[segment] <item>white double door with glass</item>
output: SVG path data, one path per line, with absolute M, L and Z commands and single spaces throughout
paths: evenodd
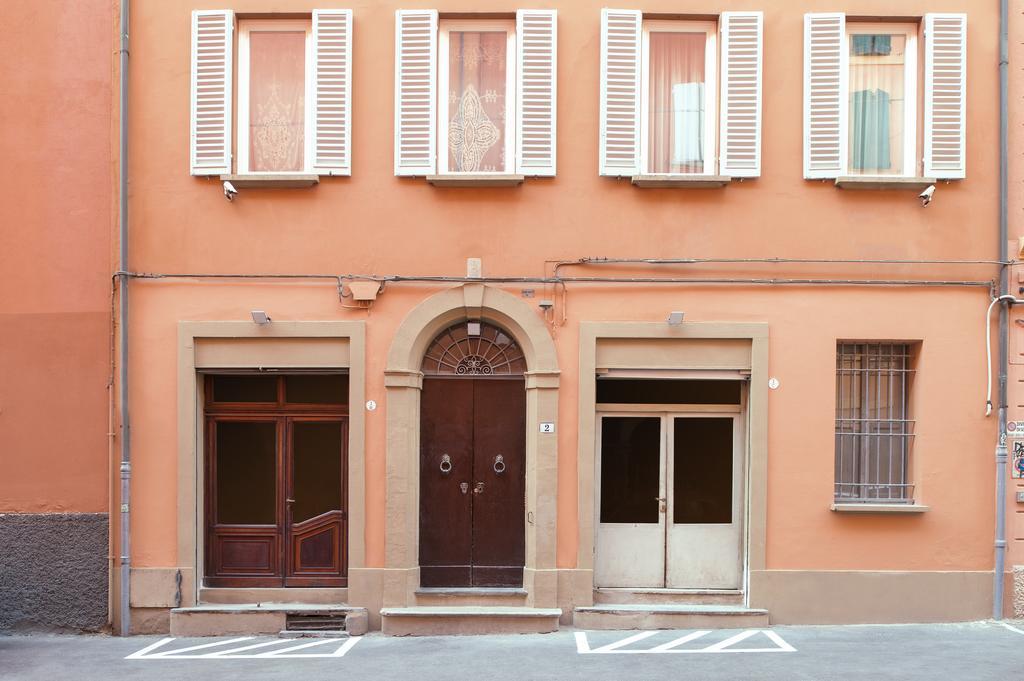
M 742 413 L 738 412 L 609 413 L 599 414 L 597 481 L 597 535 L 595 565 L 595 586 L 600 587 L 701 589 L 741 589 L 743 576 L 743 480 L 745 431 Z

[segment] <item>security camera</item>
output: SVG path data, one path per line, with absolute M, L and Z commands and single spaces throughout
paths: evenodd
M 935 191 L 935 185 L 929 185 L 924 191 L 920 193 L 918 197 L 921 201 L 922 208 L 930 204 L 933 198 Z
M 235 196 L 239 193 L 237 189 L 228 181 L 223 181 L 223 191 L 225 197 L 229 202 L 233 200 Z

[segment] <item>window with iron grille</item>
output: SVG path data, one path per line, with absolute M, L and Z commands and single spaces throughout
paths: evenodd
M 914 421 L 910 418 L 908 403 L 913 373 L 911 364 L 912 344 L 891 342 L 839 342 L 837 346 L 836 375 L 835 470 L 835 501 L 845 503 L 913 503 L 913 486 L 910 481 L 910 455 Z

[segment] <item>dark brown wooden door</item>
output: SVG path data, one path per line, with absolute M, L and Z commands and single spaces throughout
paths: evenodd
M 522 378 L 425 378 L 421 402 L 421 433 L 420 558 L 422 586 L 521 586 L 525 553 L 525 386 Z
M 207 381 L 206 456 L 206 585 L 229 587 L 326 587 L 347 585 L 346 496 L 346 467 L 347 419 L 338 403 L 315 403 L 308 398 L 314 377 L 304 376 L 292 389 L 294 402 L 288 402 L 284 380 L 294 377 L 256 377 L 281 384 L 261 394 L 258 389 L 245 394 L 258 394 L 264 402 L 217 402 L 214 398 L 216 376 Z M 276 403 L 267 401 L 277 394 Z

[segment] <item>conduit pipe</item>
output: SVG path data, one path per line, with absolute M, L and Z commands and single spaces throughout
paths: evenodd
M 1024 304 L 1024 300 L 1019 299 L 1012 295 L 1001 295 L 993 299 L 988 307 L 985 320 L 987 375 L 986 410 L 985 417 L 991 416 L 992 410 L 992 368 L 991 345 L 991 313 L 993 308 L 998 304 L 1002 302 L 1008 302 L 1011 304 Z
M 507 276 L 475 277 L 416 275 L 332 274 L 253 273 L 249 274 L 214 273 L 138 273 L 125 271 L 117 273 L 119 277 L 141 279 L 174 279 L 199 280 L 203 279 L 274 280 L 332 280 L 340 287 L 343 282 L 351 280 L 373 281 L 385 284 L 392 283 L 482 283 L 551 284 L 555 285 L 574 284 L 658 284 L 681 285 L 813 285 L 907 287 L 984 287 L 994 291 L 994 283 L 989 280 L 870 279 L 777 278 L 645 277 L 527 277 Z
M 119 545 L 120 552 L 119 579 L 119 635 L 126 636 L 130 634 L 130 514 L 131 462 L 128 376 L 128 284 L 130 278 L 124 275 L 128 268 L 128 73 L 129 47 L 129 0 L 120 0 L 119 103 L 119 301 L 120 346 L 118 356 L 119 368 L 121 440 L 120 454 Z
M 999 310 L 999 388 L 998 435 L 996 447 L 996 516 L 994 550 L 995 557 L 993 595 L 993 616 L 996 621 L 1003 618 L 1003 610 L 1006 542 L 1005 516 L 1006 512 L 1006 469 L 1007 459 L 1006 436 L 1008 343 L 1008 307 L 1004 303 Z M 1007 298 L 1009 273 L 1007 262 L 1008 255 L 1008 14 L 1008 0 L 1000 0 L 999 5 L 999 215 L 998 246 L 999 260 L 1004 262 L 1000 269 L 999 288 L 999 299 Z

